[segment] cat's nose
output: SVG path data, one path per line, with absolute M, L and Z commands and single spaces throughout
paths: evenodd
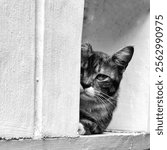
M 89 83 L 87 83 L 81 82 L 81 84 L 83 88 L 84 89 L 88 88 L 92 85 Z

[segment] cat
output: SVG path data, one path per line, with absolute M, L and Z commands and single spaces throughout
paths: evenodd
M 90 43 L 86 43 L 81 45 L 81 62 L 80 85 L 80 122 L 78 130 L 78 133 L 82 135 L 98 134 L 103 133 L 108 126 L 111 120 L 112 120 L 113 112 L 117 106 L 117 102 L 119 87 L 123 74 L 134 53 L 134 49 L 133 46 L 128 46 L 117 52 L 113 55 L 111 57 L 105 53 L 96 51 L 94 51 Z

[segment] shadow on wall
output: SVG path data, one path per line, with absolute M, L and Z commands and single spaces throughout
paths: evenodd
M 101 50 L 100 48 L 104 49 L 104 47 L 111 49 L 111 43 L 114 43 L 117 42 L 122 36 L 125 36 L 127 34 L 132 31 L 131 30 L 136 27 L 136 25 L 142 23 L 144 21 L 146 15 L 148 15 L 149 12 L 149 0 L 91 0 L 91 1 L 87 0 L 85 1 L 84 25 L 83 25 L 83 34 L 82 34 L 83 41 L 89 41 L 91 40 L 93 45 L 98 45 L 96 46 L 98 49 Z M 96 42 L 96 44 L 93 44 L 94 42 Z
M 149 120 L 149 54 L 149 15 L 150 1 L 148 0 L 90 0 L 92 1 L 86 0 L 85 5 L 84 20 L 82 38 L 82 42 L 88 42 L 92 44 L 94 50 L 99 51 L 103 51 L 109 54 L 112 54 L 122 48 L 129 45 L 133 45 L 135 49 L 135 52 L 132 60 L 126 70 L 121 85 L 118 107 L 114 114 L 114 118 L 109 127 L 109 129 L 114 129 L 142 131 L 148 131 L 149 129 L 148 118 Z

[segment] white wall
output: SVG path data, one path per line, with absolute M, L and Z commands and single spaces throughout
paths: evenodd
M 81 36 L 82 26 L 84 1 L 80 0 L 62 0 L 61 2 L 53 0 L 45 2 L 45 25 L 44 56 L 43 79 L 43 134 L 46 136 L 57 136 L 55 137 L 64 136 L 77 136 L 77 132 L 79 119 L 79 89 L 80 81 L 79 77 L 80 69 L 80 58 Z
M 0 0 L 0 137 L 8 138 L 17 137 L 15 138 L 24 137 L 40 138 L 43 136 L 52 136 L 56 137 L 65 136 L 78 136 L 77 133 L 79 118 L 79 99 L 80 81 L 79 77 L 80 71 L 80 56 L 81 39 L 83 15 L 84 1 L 82 0 L 63 0 L 59 1 L 53 0 L 46 1 L 40 0 Z
M 122 48 L 129 45 L 133 45 L 135 49 L 133 58 L 124 74 L 120 89 L 120 94 L 118 102 L 118 106 L 116 110 L 112 121 L 108 129 L 116 129 L 127 130 L 142 131 L 140 130 L 148 131 L 149 129 L 148 121 L 149 117 L 149 0 L 143 0 L 139 1 L 135 0 L 104 0 L 94 0 L 92 1 L 86 1 L 85 17 L 83 29 L 83 42 L 90 42 L 93 46 L 94 50 L 103 51 L 109 54 L 112 54 Z
M 33 136 L 34 114 L 34 81 L 35 43 L 35 2 L 32 0 L 0 0 L 0 137 L 29 137 Z

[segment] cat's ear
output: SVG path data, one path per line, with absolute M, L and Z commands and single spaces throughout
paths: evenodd
M 125 70 L 128 65 L 128 64 L 130 61 L 133 55 L 134 51 L 134 47 L 132 46 L 128 46 L 115 53 L 112 57 L 112 61 L 120 67 L 124 69 Z
M 85 43 L 81 45 L 81 52 L 83 55 L 87 55 L 89 58 L 92 54 L 93 50 L 91 44 L 87 43 Z

